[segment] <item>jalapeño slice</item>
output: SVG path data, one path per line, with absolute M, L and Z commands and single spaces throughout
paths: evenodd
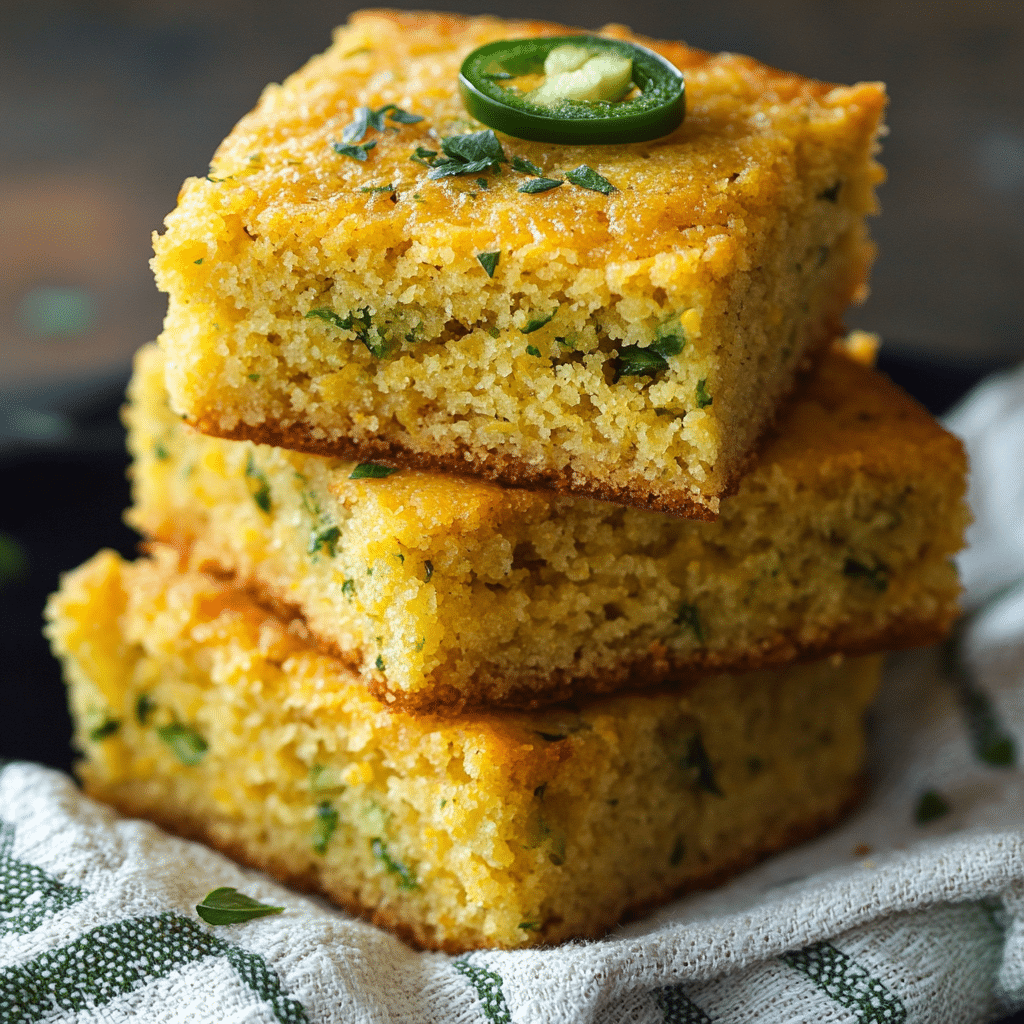
M 465 108 L 476 120 L 507 134 L 527 140 L 571 144 L 642 142 L 667 135 L 681 123 L 685 115 L 685 87 L 682 73 L 660 55 L 634 44 L 598 36 L 577 35 L 494 41 L 471 52 L 460 67 L 459 86 Z M 514 89 L 515 78 L 543 73 L 545 60 L 553 49 L 566 46 L 582 48 L 594 56 L 609 53 L 632 60 L 632 91 L 621 101 L 591 101 L 562 99 L 552 106 L 531 101 L 530 93 Z

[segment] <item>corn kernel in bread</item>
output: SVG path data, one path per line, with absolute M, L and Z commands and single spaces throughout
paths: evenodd
M 910 399 L 878 374 L 834 352 L 794 401 L 736 495 L 725 500 L 717 523 L 696 522 L 591 500 L 499 488 L 490 484 L 405 470 L 383 479 L 350 480 L 353 463 L 198 435 L 167 409 L 160 351 L 151 346 L 139 354 L 127 416 L 136 502 L 128 521 L 144 533 L 189 551 L 193 564 L 227 572 L 275 606 L 302 616 L 320 645 L 358 667 L 376 695 L 410 708 L 442 710 L 492 703 L 530 707 L 585 694 L 658 683 L 677 674 L 752 668 L 839 651 L 857 652 L 934 641 L 956 614 L 958 583 L 950 558 L 960 548 L 967 515 L 963 500 L 965 464 L 961 446 Z
M 709 884 L 833 821 L 857 796 L 863 756 L 862 714 L 878 682 L 878 658 L 812 664 L 743 676 L 715 676 L 679 692 L 614 698 L 539 712 L 487 713 L 448 719 L 391 712 L 371 696 L 351 669 L 318 652 L 241 592 L 198 572 L 178 574 L 174 553 L 158 547 L 155 560 L 128 564 L 106 551 L 67 577 L 49 607 L 51 640 L 65 663 L 85 789 L 128 814 L 148 817 L 331 898 L 424 946 L 452 951 L 480 947 L 517 947 L 601 934 L 628 913 L 688 888 Z
M 530 177 L 506 162 L 496 171 L 431 181 L 429 163 L 444 138 L 483 129 L 463 109 L 457 90 L 458 65 L 471 49 L 495 39 L 564 33 L 556 24 L 369 10 L 338 30 L 333 46 L 279 86 L 273 84 L 218 149 L 208 178 L 188 180 L 156 246 L 156 281 L 170 296 L 164 344 L 173 406 L 204 432 L 324 454 L 483 477 L 710 519 L 741 473 L 745 458 L 791 387 L 798 364 L 829 341 L 848 302 L 862 294 L 873 250 L 863 226 L 882 173 L 873 158 L 885 97 L 880 85 L 835 86 L 772 70 L 748 58 L 635 37 L 619 25 L 603 33 L 650 46 L 678 66 L 686 77 L 688 115 L 676 132 L 655 141 L 618 145 L 555 145 L 498 135 L 506 160 L 525 159 L 552 178 L 586 164 L 616 186 L 609 195 L 569 183 L 533 196 L 517 191 Z M 412 124 L 387 121 L 361 135 L 359 159 L 334 150 L 360 107 L 379 111 L 390 103 L 423 120 Z M 645 356 L 649 373 L 628 373 Z

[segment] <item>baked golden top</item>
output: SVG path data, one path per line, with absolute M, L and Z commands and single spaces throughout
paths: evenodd
M 279 86 L 273 85 L 219 148 L 208 179 L 189 179 L 156 247 L 156 280 L 171 298 L 164 336 L 172 405 L 204 432 L 335 455 L 452 471 L 710 518 L 741 472 L 743 460 L 791 387 L 797 366 L 832 339 L 847 303 L 863 293 L 873 250 L 863 227 L 882 171 L 872 159 L 885 98 L 880 85 L 831 86 L 769 69 L 750 59 L 641 39 L 614 25 L 606 34 L 649 44 L 684 69 L 690 114 L 675 133 L 649 142 L 610 146 L 562 146 L 498 136 L 506 159 L 523 158 L 554 178 L 585 163 L 616 188 L 608 195 L 568 183 L 536 195 L 517 191 L 531 176 L 506 163 L 478 174 L 434 180 L 417 150 L 440 152 L 443 139 L 482 128 L 464 113 L 457 93 L 458 64 L 470 49 L 495 38 L 567 31 L 549 23 L 364 11 L 338 32 L 333 46 Z M 379 111 L 390 103 L 424 120 L 368 129 L 359 158 L 334 151 L 360 107 Z M 666 354 L 649 373 L 628 364 L 659 343 Z

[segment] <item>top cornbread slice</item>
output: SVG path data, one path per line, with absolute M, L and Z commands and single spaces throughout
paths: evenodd
M 146 535 L 176 545 L 187 563 L 225 573 L 294 620 L 296 628 L 359 669 L 367 687 L 395 708 L 447 711 L 490 705 L 531 706 L 726 670 L 751 669 L 842 652 L 867 652 L 938 640 L 956 613 L 959 587 L 951 557 L 961 547 L 968 514 L 963 501 L 965 462 L 961 444 L 889 381 L 839 352 L 830 353 L 798 394 L 716 522 L 699 522 L 588 499 L 559 496 L 415 471 L 400 471 L 383 479 L 354 479 L 350 462 L 202 435 L 181 422 L 167 407 L 161 351 L 150 345 L 140 351 L 126 409 L 135 503 L 127 520 Z
M 457 71 L 467 52 L 491 40 L 574 32 L 541 22 L 373 11 L 356 14 L 327 51 L 279 86 L 273 85 L 218 149 L 208 178 L 188 180 L 156 246 L 156 281 L 170 296 L 163 344 L 173 408 L 204 432 L 323 454 L 478 476 L 704 518 L 713 517 L 807 356 L 824 346 L 849 302 L 862 294 L 873 250 L 863 227 L 882 173 L 873 156 L 885 101 L 881 85 L 834 86 L 773 70 L 747 58 L 639 38 L 617 25 L 602 34 L 649 45 L 686 75 L 688 117 L 671 136 L 624 145 L 571 146 L 523 141 L 498 133 L 507 161 L 521 156 L 554 179 L 585 163 L 616 187 L 607 195 L 568 183 L 536 195 L 517 191 L 531 177 L 512 168 L 432 181 L 416 149 L 439 151 L 441 138 L 483 129 L 468 117 L 457 94 Z M 423 120 L 365 132 L 363 161 L 333 150 L 361 106 L 379 110 L 391 103 Z M 666 364 L 657 374 L 623 375 L 629 348 L 661 344 Z M 478 256 L 499 253 L 491 277 Z

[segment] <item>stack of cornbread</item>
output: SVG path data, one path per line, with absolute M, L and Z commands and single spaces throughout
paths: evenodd
M 338 31 L 333 46 L 281 86 L 271 86 L 220 148 L 208 178 L 187 181 L 153 263 L 171 302 L 162 338 L 139 352 L 126 413 L 135 494 L 128 519 L 147 539 L 147 556 L 131 564 L 105 551 L 67 577 L 49 608 L 51 639 L 66 668 L 84 785 L 93 795 L 317 891 L 429 948 L 517 947 L 603 933 L 630 912 L 728 874 L 833 822 L 861 792 L 864 712 L 879 681 L 880 651 L 939 639 L 956 614 L 955 554 L 966 523 L 963 451 L 921 408 L 870 369 L 870 339 L 837 340 L 844 308 L 863 292 L 872 250 L 864 226 L 881 173 L 873 158 L 885 98 L 879 85 L 836 87 L 608 27 L 602 34 L 652 47 L 685 73 L 687 120 L 666 138 L 618 145 L 556 145 L 496 134 L 482 168 L 437 175 L 439 152 L 459 154 L 451 139 L 485 131 L 463 109 L 456 80 L 464 56 L 489 41 L 566 34 L 559 25 L 366 11 Z

